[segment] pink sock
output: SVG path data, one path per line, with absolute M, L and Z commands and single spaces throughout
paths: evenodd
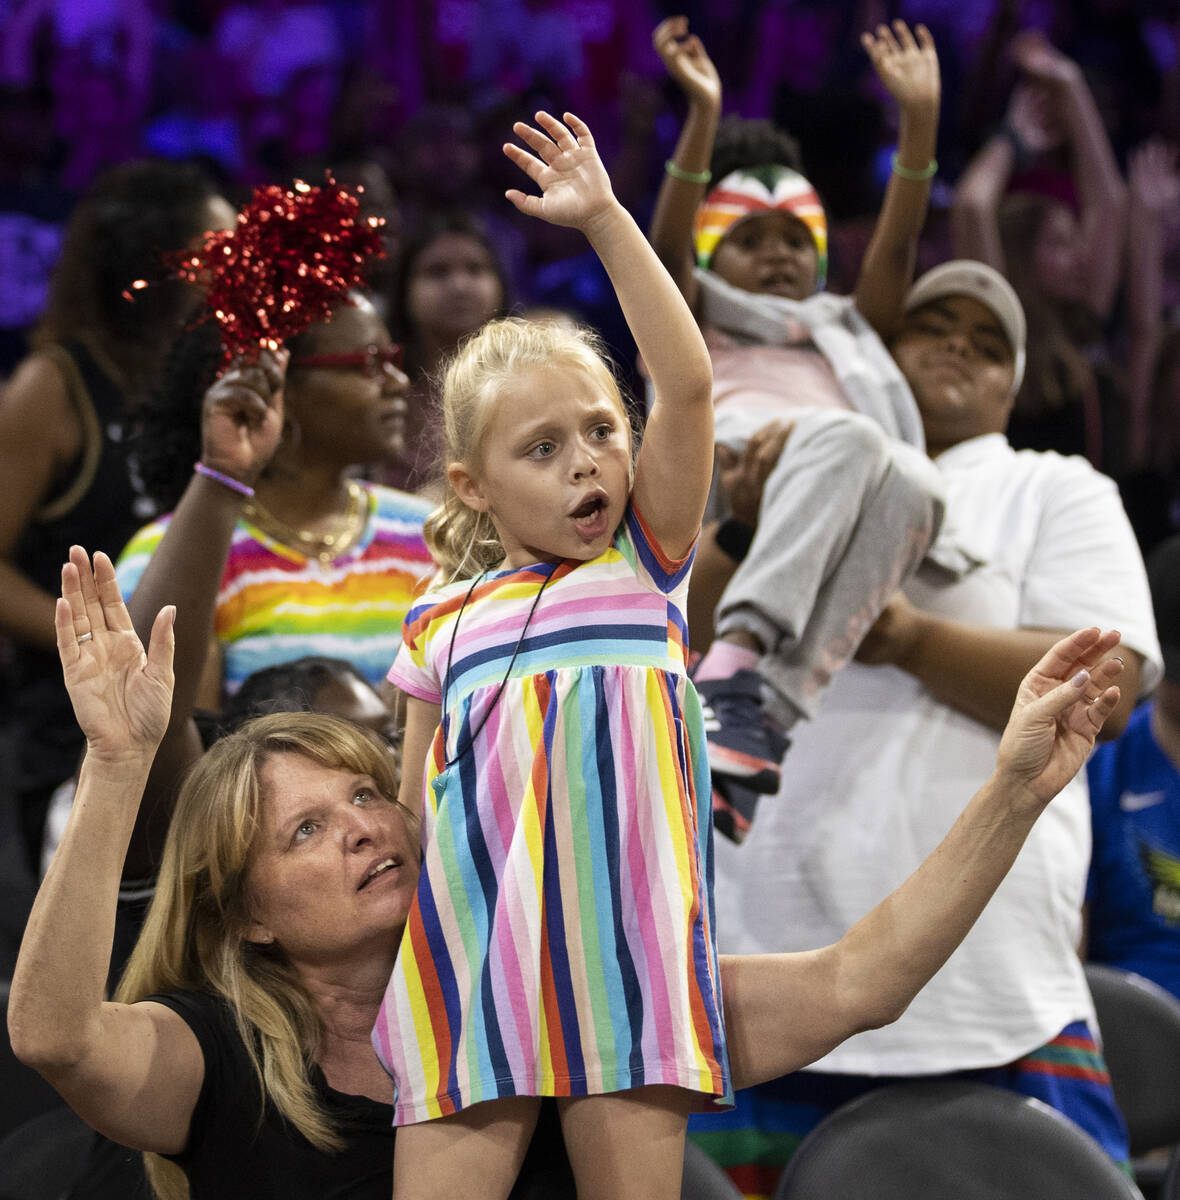
M 713 642 L 701 661 L 694 674 L 694 681 L 700 682 L 712 679 L 731 677 L 742 669 L 756 670 L 761 656 L 758 652 L 747 647 L 719 639 Z

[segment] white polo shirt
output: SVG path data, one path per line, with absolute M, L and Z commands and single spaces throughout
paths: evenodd
M 833 942 L 910 874 L 941 839 L 993 766 L 1000 734 L 939 702 L 916 680 L 896 668 L 851 665 L 836 677 L 819 716 L 794 728 L 778 797 L 763 799 L 744 845 L 717 839 L 715 891 L 719 941 L 723 954 L 809 949 Z M 1151 689 L 1160 676 L 1160 656 L 1142 559 L 1113 483 L 1080 458 L 1012 449 L 1001 434 L 990 434 L 956 445 L 935 459 L 947 487 L 947 524 L 939 539 L 939 562 L 962 561 L 961 577 L 926 562 L 905 589 L 920 608 L 963 622 L 1002 628 L 1119 628 L 1125 644 L 1144 655 L 1143 688 Z M 1084 771 L 1050 804 L 996 895 L 963 943 L 897 1023 L 853 1037 L 816 1064 L 814 1069 L 851 1074 L 928 1074 L 1004 1064 L 1046 1043 L 1072 1021 L 1094 1017 L 1076 950 L 1090 846 L 1088 798 Z

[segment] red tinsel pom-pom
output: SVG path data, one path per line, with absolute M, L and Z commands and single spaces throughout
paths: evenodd
M 277 349 L 283 342 L 318 321 L 326 319 L 338 307 L 347 291 L 363 282 L 366 261 L 383 255 L 380 217 L 362 218 L 357 197 L 328 178 L 324 186 L 314 187 L 299 180 L 291 191 L 273 185 L 257 188 L 250 202 L 242 209 L 232 230 L 208 233 L 200 250 L 185 253 L 179 261 L 178 275 L 201 286 L 206 292 L 207 306 L 220 326 L 226 363 L 240 356 L 252 361 L 263 348 Z

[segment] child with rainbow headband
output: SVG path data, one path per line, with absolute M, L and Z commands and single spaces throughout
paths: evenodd
M 814 713 L 832 673 L 845 665 L 895 589 L 929 552 L 942 520 L 941 481 L 925 453 L 921 420 L 910 390 L 884 345 L 901 318 L 933 175 L 939 96 L 938 62 L 928 30 L 897 22 L 861 39 L 882 82 L 901 105 L 900 139 L 885 200 L 852 298 L 826 293 L 827 223 L 820 197 L 798 169 L 795 142 L 768 122 L 731 120 L 720 125 L 721 85 L 715 68 L 683 16 L 659 24 L 652 39 L 670 73 L 689 97 L 688 115 L 657 201 L 650 239 L 702 325 L 714 372 L 715 436 L 723 467 L 774 421 L 790 420 L 790 434 L 763 490 L 756 530 L 722 512 L 713 536 L 720 551 L 741 562 L 716 611 L 716 638 L 693 674 L 706 711 L 716 826 L 737 841 L 746 835 L 759 795 L 776 791 L 789 726 Z

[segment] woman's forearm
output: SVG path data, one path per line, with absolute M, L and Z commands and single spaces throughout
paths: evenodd
M 728 1043 L 735 1087 L 750 1086 L 808 1066 L 855 1033 L 894 1022 L 962 941 L 1015 860 L 1036 818 L 1012 812 L 1003 786 L 993 777 L 979 790 L 943 840 L 910 877 L 831 946 L 801 953 L 722 957 L 721 965 Z
M 127 606 L 137 633 L 145 640 L 158 610 L 169 603 L 177 607 L 174 691 L 169 725 L 151 767 L 125 861 L 128 878 L 142 879 L 154 871 L 168 826 L 179 781 L 203 749 L 193 716 L 212 638 L 217 596 L 243 498 L 223 485 L 199 475 L 194 475 L 131 597 Z
M 1066 88 L 1065 112 L 1075 175 L 1081 200 L 1081 229 L 1088 275 L 1086 299 L 1097 314 L 1106 317 L 1114 304 L 1122 274 L 1127 205 L 1127 191 L 1096 103 L 1079 69 L 1073 81 Z
M 169 603 L 177 607 L 175 677 L 172 713 L 174 724 L 183 723 L 191 713 L 206 660 L 212 634 L 217 593 L 231 546 L 234 528 L 241 512 L 244 497 L 215 481 L 195 474 L 176 509 L 167 529 L 151 557 L 127 606 L 137 633 L 145 640 L 158 610 Z
M 85 1058 L 97 1031 L 113 941 L 117 893 L 125 852 L 152 758 L 142 753 L 117 764 L 84 759 L 67 827 L 39 890 L 23 938 L 9 996 L 8 1021 L 13 1050 L 19 1058 L 49 1075 Z

